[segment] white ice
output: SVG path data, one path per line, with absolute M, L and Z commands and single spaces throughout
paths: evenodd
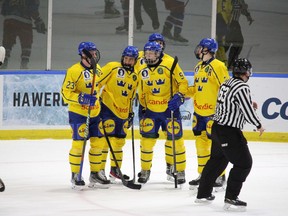
M 211 205 L 198 205 L 194 203 L 195 197 L 189 190 L 188 181 L 198 176 L 194 141 L 186 141 L 187 162 L 186 177 L 187 183 L 180 189 L 175 189 L 174 184 L 166 181 L 163 140 L 159 140 L 155 148 L 153 164 L 150 180 L 140 191 L 128 189 L 120 184 L 113 185 L 108 189 L 100 189 L 92 190 L 87 188 L 83 191 L 75 191 L 70 188 L 70 167 L 68 161 L 68 154 L 71 144 L 71 140 L 58 140 L 48 139 L 46 140 L 22 140 L 0 141 L 0 176 L 6 185 L 6 190 L 0 194 L 0 216 L 7 216 L 86 216 L 90 215 L 111 216 L 152 216 L 156 215 L 175 216 L 193 215 L 198 216 L 222 216 L 227 214 L 257 216 L 274 216 L 287 215 L 288 207 L 288 143 L 271 143 L 249 142 L 250 149 L 253 156 L 253 168 L 244 185 L 239 198 L 248 203 L 247 211 L 243 213 L 227 213 L 222 209 L 224 192 L 216 193 L 216 198 Z M 132 153 L 131 140 L 127 140 L 127 144 L 124 148 L 123 173 L 133 176 Z M 135 139 L 136 173 L 140 170 L 139 151 L 139 141 Z M 84 162 L 84 177 L 87 184 L 89 176 L 89 165 L 87 158 Z M 86 149 L 86 158 L 89 146 L 89 142 Z M 106 174 L 110 165 L 107 164 Z

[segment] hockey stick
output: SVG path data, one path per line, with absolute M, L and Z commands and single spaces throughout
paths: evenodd
M 102 122 L 103 129 L 105 138 L 107 142 L 110 149 L 111 155 L 112 153 L 113 160 L 114 160 L 116 165 L 116 169 L 118 170 L 121 180 L 124 186 L 125 186 L 131 189 L 135 189 L 140 190 L 142 186 L 143 185 L 136 184 L 132 181 L 134 180 L 126 181 L 124 178 L 122 172 L 118 163 L 113 149 L 109 139 L 107 133 L 105 129 L 104 123 Z
M 177 188 L 177 177 L 176 160 L 176 153 L 175 140 L 175 136 L 174 119 L 174 111 L 171 110 L 171 115 L 172 133 L 172 140 L 173 158 L 173 164 L 174 172 L 173 172 L 175 188 Z M 176 66 L 178 62 L 178 58 L 179 57 L 175 56 L 173 63 L 171 67 L 170 74 L 170 94 L 171 100 L 173 97 L 173 82 L 172 77 L 173 79 L 173 73 Z
M 83 169 L 84 161 L 85 150 L 88 138 L 89 132 L 90 117 L 91 111 L 91 106 L 89 103 L 88 108 L 88 110 L 85 127 L 84 134 L 84 139 L 83 143 L 81 159 L 80 168 L 78 179 L 78 181 L 81 181 L 82 173 Z M 84 49 L 83 48 L 83 53 L 91 60 L 91 64 L 93 68 L 93 76 L 92 85 L 90 93 L 91 97 L 94 93 L 94 89 L 96 76 L 97 70 L 96 68 L 98 63 L 100 59 L 100 53 L 97 49 L 97 54 L 96 59 L 92 57 L 91 53 L 88 50 Z
M 135 169 L 136 171 L 135 166 L 135 150 L 134 135 L 134 112 L 131 120 L 132 124 L 131 125 L 131 134 L 132 144 L 132 148 L 133 164 L 133 178 L 132 180 L 134 184 L 135 182 L 136 173 Z M 130 109 L 131 107 L 132 113 L 133 111 L 133 100 L 131 100 Z M 137 99 L 137 93 L 135 99 L 136 101 Z

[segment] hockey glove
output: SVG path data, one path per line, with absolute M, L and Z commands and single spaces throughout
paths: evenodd
M 180 93 L 178 93 L 180 92 L 176 93 L 173 97 L 168 103 L 168 107 L 171 111 L 175 111 L 176 110 L 183 104 L 185 100 L 184 96 Z
M 96 101 L 97 100 L 95 95 L 92 95 L 84 93 L 80 93 L 78 97 L 78 100 L 79 104 L 83 105 L 87 105 L 94 106 Z
M 45 34 L 47 30 L 45 26 L 45 24 L 41 18 L 39 17 L 34 21 L 35 27 L 37 32 L 40 33 Z
M 132 125 L 133 124 L 134 112 L 130 112 L 132 113 L 129 113 L 128 119 L 128 123 L 127 128 L 129 129 Z

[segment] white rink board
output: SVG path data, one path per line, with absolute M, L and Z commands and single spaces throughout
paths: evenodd
M 2 101 L 0 108 L 1 115 L 0 120 L 0 129 L 15 129 L 54 128 L 68 128 L 67 107 L 63 103 L 61 98 L 60 91 L 64 75 L 63 71 L 54 71 L 54 73 L 47 74 L 47 71 L 39 71 L 39 73 L 21 74 L 11 74 L 5 75 L 1 74 L 0 79 L 1 86 L 0 97 Z M 255 77 L 250 78 L 248 84 L 251 86 L 252 100 L 258 103 L 258 114 L 262 121 L 267 132 L 288 132 L 288 99 L 287 95 L 288 89 L 287 81 L 288 76 L 276 77 L 272 74 L 259 77 L 255 75 Z M 193 112 L 192 100 L 187 100 L 181 108 L 184 128 L 191 129 L 192 116 Z M 193 82 L 193 77 L 190 71 L 187 76 L 191 85 Z M 254 127 L 247 124 L 244 131 L 252 131 Z M 138 126 L 138 119 L 136 114 L 135 125 Z M 137 115 L 137 108 L 135 107 L 134 111 Z

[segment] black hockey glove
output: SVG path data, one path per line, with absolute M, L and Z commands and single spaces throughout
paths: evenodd
M 37 32 L 40 33 L 45 34 L 47 30 L 45 26 L 45 24 L 41 18 L 39 17 L 34 21 L 35 27 Z

